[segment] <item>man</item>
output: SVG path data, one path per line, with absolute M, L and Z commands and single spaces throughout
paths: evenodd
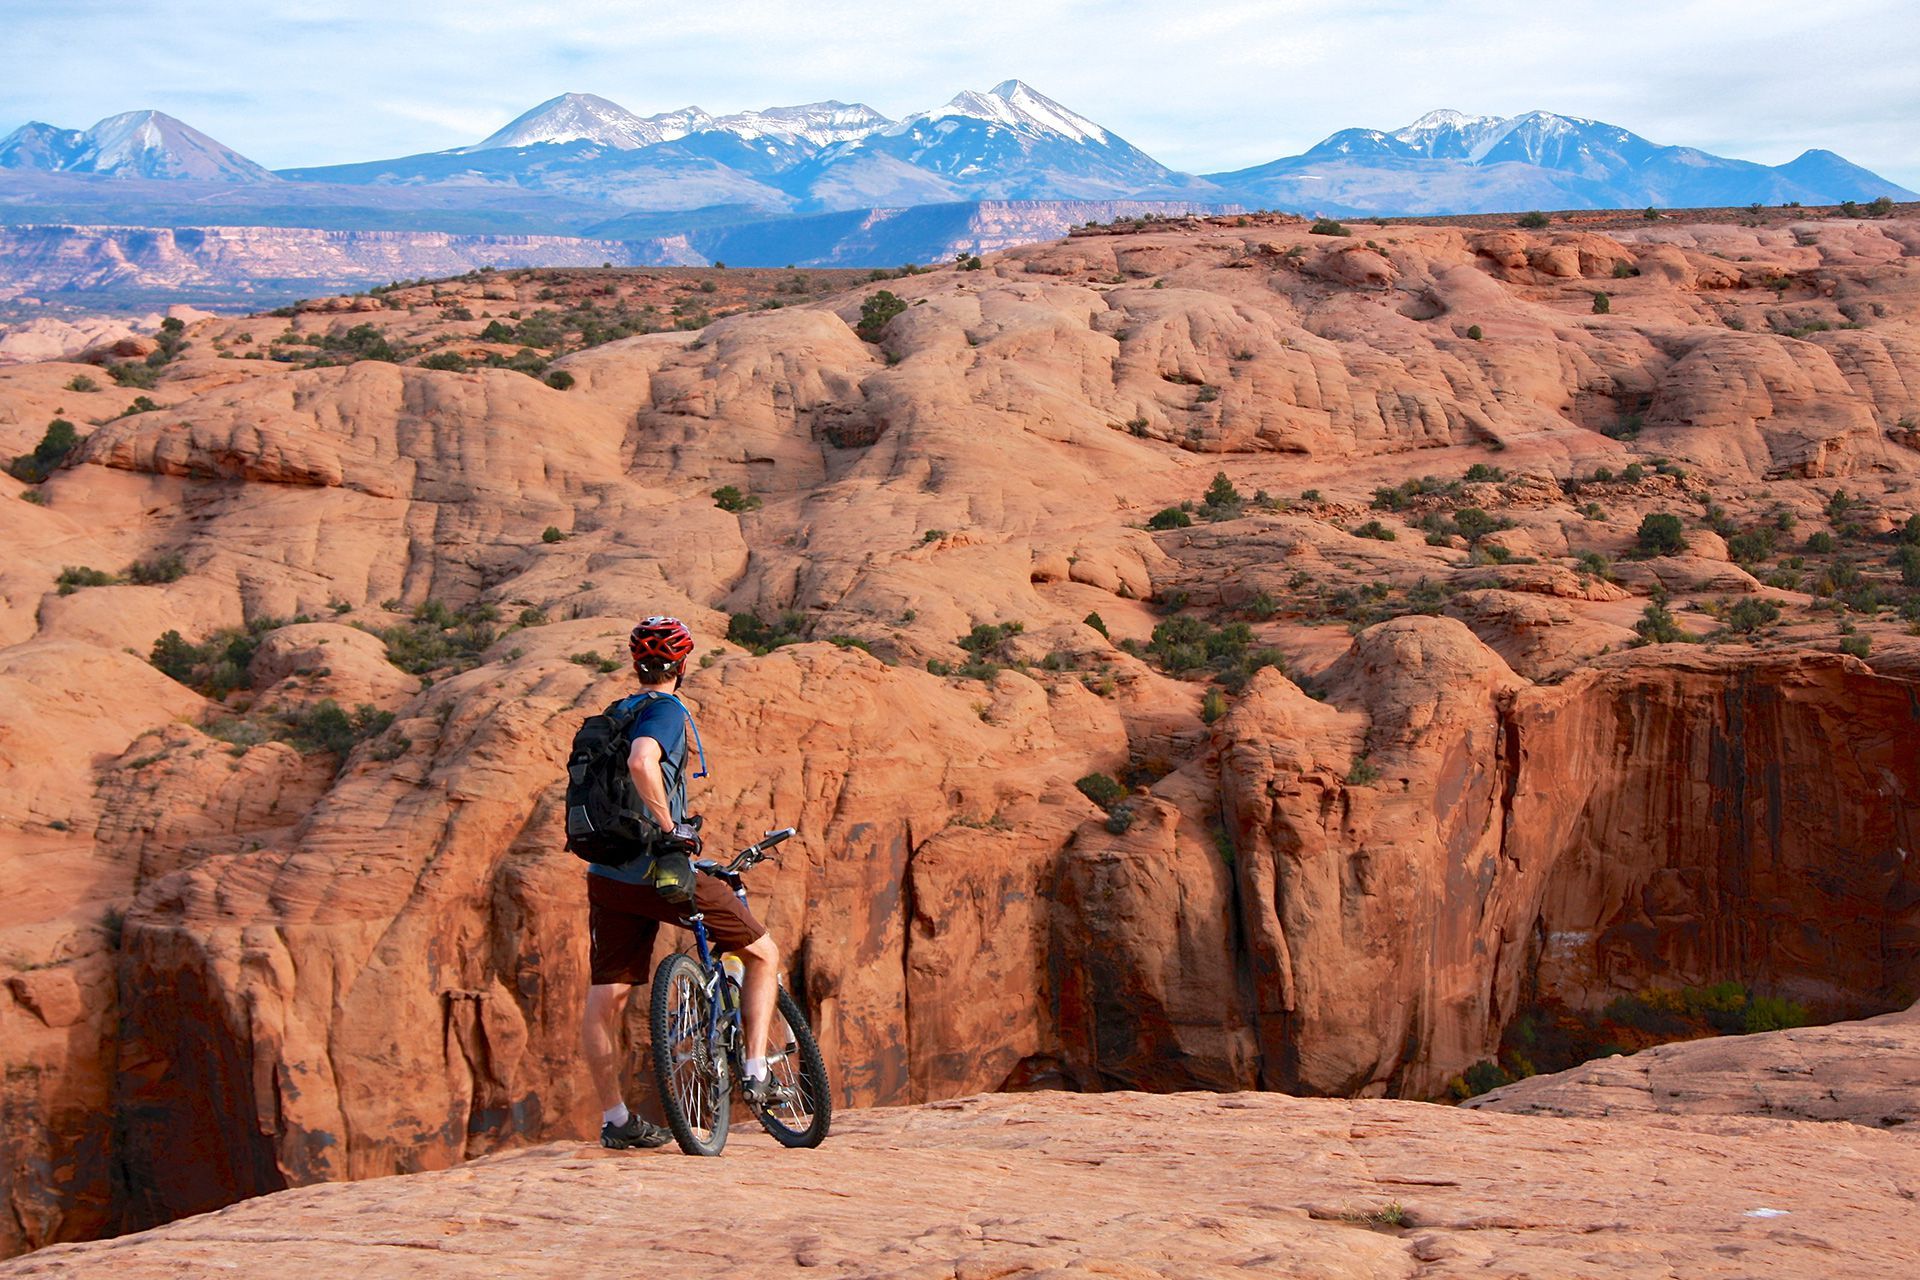
M 676 695 L 695 641 L 685 624 L 672 617 L 649 617 L 634 628 L 629 646 L 641 692 L 622 705 L 643 701 L 629 731 L 628 769 L 637 793 L 662 830 L 671 833 L 660 861 L 643 856 L 624 866 L 588 865 L 591 979 L 583 1023 L 582 1046 L 603 1113 L 601 1145 L 611 1148 L 657 1147 L 670 1140 L 670 1132 L 633 1114 L 621 1095 L 616 1047 L 618 1025 L 634 985 L 650 981 L 648 966 L 659 922 L 685 925 L 690 910 L 701 911 L 714 949 L 734 952 L 743 960 L 742 1007 L 747 1053 L 745 1091 L 750 1101 L 764 1101 L 772 1090 L 765 1061 L 777 989 L 779 954 L 773 939 L 728 886 L 713 876 L 687 874 L 685 860 L 699 853 L 698 820 L 688 818 L 686 796 L 687 730 L 692 718 Z M 691 878 L 692 904 L 686 902 L 686 878 Z

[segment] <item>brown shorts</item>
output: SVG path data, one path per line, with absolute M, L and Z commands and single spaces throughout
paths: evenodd
M 688 927 L 686 906 L 667 902 L 655 889 L 588 873 L 591 984 L 645 984 L 650 980 L 649 961 L 660 922 Z M 744 950 L 767 932 L 726 884 L 710 875 L 697 874 L 695 907 L 702 913 L 710 944 L 716 952 Z

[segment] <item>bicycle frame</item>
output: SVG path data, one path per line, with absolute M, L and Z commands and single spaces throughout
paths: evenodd
M 713 955 L 702 912 L 691 912 L 687 922 L 694 935 L 699 965 L 704 976 L 703 989 L 708 1005 L 707 1044 L 716 1062 L 725 1060 L 737 1076 L 744 1070 L 744 1032 L 743 1013 L 737 984 Z M 728 883 L 743 906 L 749 902 L 740 874 L 768 856 L 769 850 L 796 833 L 791 827 L 767 833 L 761 840 L 741 850 L 725 867 L 707 859 L 695 863 L 697 873 L 714 875 Z M 727 987 L 734 987 L 737 995 L 730 1001 L 723 998 Z

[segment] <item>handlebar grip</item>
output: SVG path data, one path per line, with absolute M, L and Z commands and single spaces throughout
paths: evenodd
M 767 833 L 758 844 L 761 849 L 770 849 L 797 834 L 796 828 L 788 827 Z

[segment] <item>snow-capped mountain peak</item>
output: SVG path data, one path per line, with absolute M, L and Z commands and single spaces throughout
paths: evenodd
M 168 179 L 182 178 L 221 182 L 270 182 L 279 180 L 263 167 L 173 117 L 152 109 L 111 115 L 84 132 L 59 129 L 35 122 L 0 140 L 0 167 L 40 169 L 133 178 Z
M 965 89 L 943 106 L 910 117 L 893 128 L 892 132 L 902 132 L 916 121 L 935 121 L 949 117 L 964 117 L 982 120 L 1033 135 L 1056 135 L 1074 142 L 1107 145 L 1112 140 L 1106 131 L 1018 80 L 1010 79 L 995 86 L 985 93 Z
M 1389 135 L 1418 154 L 1433 158 L 1477 159 L 1500 138 L 1511 122 L 1498 116 L 1470 114 L 1448 109 L 1429 111 L 1410 125 Z
M 683 137 L 712 125 L 712 118 L 696 106 L 649 117 L 640 117 L 609 100 L 591 94 L 567 93 L 539 104 L 476 145 L 456 149 L 459 153 L 585 141 L 620 150 L 632 150 Z
M 830 99 L 824 102 L 735 113 L 714 118 L 706 127 L 734 134 L 746 140 L 770 138 L 790 144 L 804 142 L 820 148 L 855 140 L 888 128 L 894 121 L 862 103 L 849 104 Z

